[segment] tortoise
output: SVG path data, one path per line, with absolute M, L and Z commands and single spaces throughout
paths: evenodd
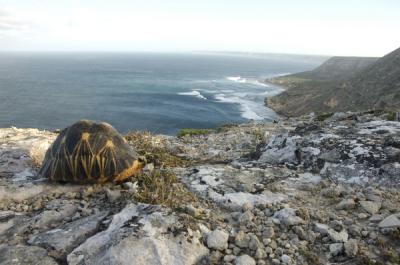
M 109 124 L 104 122 L 98 123 L 87 120 L 82 120 L 62 130 L 56 139 L 47 151 L 42 165 L 39 171 L 39 176 L 47 178 L 53 181 L 77 183 L 81 184 L 94 183 L 104 183 L 109 181 L 118 182 L 122 182 L 133 176 L 137 175 L 146 164 L 146 160 L 143 156 L 139 156 L 136 152 L 116 130 Z

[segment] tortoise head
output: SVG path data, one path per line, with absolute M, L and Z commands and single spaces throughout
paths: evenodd
M 131 167 L 126 169 L 114 178 L 114 182 L 121 182 L 125 181 L 130 178 L 134 176 L 137 176 L 145 166 L 146 166 L 147 162 L 146 158 L 143 156 L 139 156 L 133 163 Z
M 145 156 L 139 156 L 137 160 L 139 165 L 137 166 L 141 168 L 139 169 L 142 169 L 146 166 L 147 162 L 147 160 Z

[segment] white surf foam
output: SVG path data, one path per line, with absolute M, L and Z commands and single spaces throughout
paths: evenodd
M 256 113 L 253 109 L 257 103 L 252 101 L 243 99 L 236 96 L 230 96 L 232 97 L 227 96 L 224 94 L 217 94 L 214 98 L 220 102 L 233 103 L 239 104 L 241 109 L 242 114 L 241 115 L 243 118 L 255 120 L 263 120 L 264 118 Z
M 262 82 L 263 81 L 258 80 L 255 78 L 243 78 L 240 76 L 233 76 L 229 77 L 226 77 L 227 80 L 238 83 L 244 83 L 253 85 L 266 87 L 270 87 L 271 86 L 267 84 Z
M 231 81 L 241 83 L 245 83 L 247 82 L 246 78 L 243 78 L 239 76 L 229 76 L 231 77 L 226 77 L 226 79 Z
M 200 92 L 196 90 L 192 90 L 191 92 L 181 92 L 177 94 L 181 95 L 194 96 L 198 98 L 206 100 L 207 98 L 203 96 Z

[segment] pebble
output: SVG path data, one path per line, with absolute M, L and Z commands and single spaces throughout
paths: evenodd
M 343 250 L 343 243 L 334 243 L 329 245 L 330 254 L 333 256 L 338 256 Z
M 236 265 L 256 265 L 256 261 L 251 257 L 250 256 L 245 254 L 246 255 L 242 255 L 238 257 L 236 257 L 235 264 Z
M 284 253 L 281 257 L 281 261 L 285 264 L 292 264 L 292 261 L 291 257 L 285 254 Z
M 358 251 L 358 241 L 355 239 L 351 239 L 345 243 L 344 242 L 344 246 L 345 252 L 348 257 L 355 257 L 357 255 Z
M 212 231 L 207 237 L 207 246 L 210 248 L 217 250 L 223 250 L 227 248 L 228 246 L 228 240 L 229 236 L 228 233 L 222 230 L 217 229 L 217 230 Z

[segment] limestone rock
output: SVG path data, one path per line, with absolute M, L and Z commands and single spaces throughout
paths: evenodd
M 290 208 L 284 208 L 274 213 L 273 218 L 275 218 L 279 220 L 282 223 L 289 226 L 296 225 L 304 223 L 304 220 L 296 215 L 296 213 L 294 209 Z
M 337 210 L 350 210 L 355 208 L 356 204 L 354 200 L 352 199 L 345 199 L 341 201 L 336 207 Z
M 207 246 L 210 248 L 218 250 L 223 250 L 227 248 L 228 246 L 228 240 L 229 236 L 227 232 L 218 229 L 213 231 L 207 236 Z
M 378 224 L 379 228 L 395 228 L 400 227 L 400 214 L 394 214 L 387 217 Z
M 355 239 L 350 239 L 349 241 L 344 243 L 344 246 L 345 252 L 348 257 L 355 257 L 358 252 L 358 241 Z
M 0 245 L 0 265 L 9 265 L 13 264 L 30 265 L 57 265 L 58 263 L 52 258 L 47 255 L 47 251 L 45 249 L 35 246 L 28 246 L 18 245 L 14 246 Z
M 208 249 L 202 245 L 197 237 L 193 237 L 190 242 L 183 236 L 174 237 L 165 233 L 176 223 L 176 217 L 167 215 L 163 211 L 161 207 L 142 204 L 137 205 L 133 204 L 129 204 L 120 212 L 113 216 L 112 220 L 107 229 L 89 238 L 82 244 L 73 250 L 67 257 L 68 264 L 72 265 L 83 264 L 93 265 L 97 264 L 106 265 L 115 265 L 132 264 L 133 259 L 137 265 L 153 264 L 158 265 L 176 264 L 180 265 L 189 264 L 194 264 L 198 262 L 209 253 Z M 133 224 L 129 225 L 132 220 L 135 220 Z
M 251 257 L 245 254 L 246 255 L 242 255 L 236 258 L 235 263 L 235 265 L 256 265 L 256 264 L 255 260 Z
M 361 201 L 359 202 L 362 208 L 367 212 L 373 215 L 374 214 L 378 213 L 381 207 L 381 203 L 380 202 L 366 201 Z
M 333 256 L 338 256 L 343 250 L 343 243 L 334 243 L 329 245 L 330 254 Z
M 55 229 L 35 235 L 30 238 L 28 242 L 29 244 L 43 247 L 47 249 L 57 251 L 57 258 L 65 258 L 68 253 L 69 253 L 76 247 L 96 232 L 100 222 L 101 222 L 107 214 L 103 212 L 94 215 L 79 219 L 70 223 L 65 224 Z

